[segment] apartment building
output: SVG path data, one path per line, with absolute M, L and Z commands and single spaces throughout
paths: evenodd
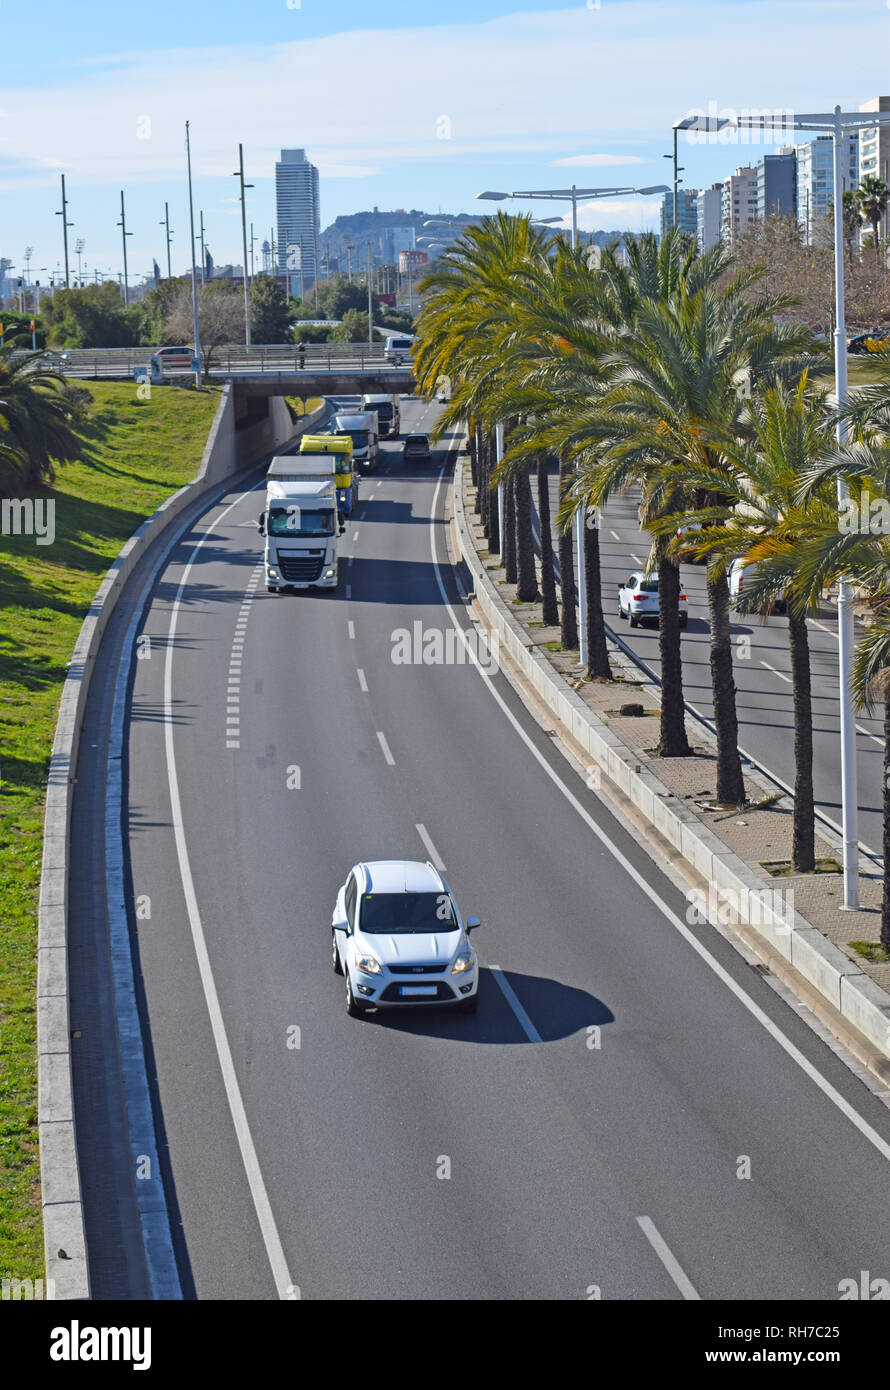
M 317 277 L 318 235 L 320 230 L 318 169 L 308 161 L 304 149 L 281 149 L 281 159 L 275 164 L 275 174 L 278 238 L 277 255 L 278 272 L 289 276 L 289 293 L 299 294 L 301 281 L 301 267 L 304 287 L 314 284 Z
M 678 193 L 677 208 L 677 222 L 680 230 L 692 236 L 697 236 L 697 207 L 698 189 L 679 189 Z M 673 225 L 673 191 L 663 194 L 660 217 L 660 227 L 662 238 Z
M 739 168 L 722 182 L 721 227 L 721 237 L 729 246 L 734 246 L 740 237 L 757 220 L 757 170 L 753 167 L 744 166 Z
M 697 199 L 697 226 L 696 231 L 699 250 L 704 251 L 714 246 L 721 239 L 721 228 L 723 189 L 723 182 L 716 182 L 710 188 L 700 190 Z
M 890 185 L 890 123 L 861 130 L 859 134 L 859 181 L 868 176 L 875 176 Z M 890 96 L 878 96 L 864 103 L 859 108 L 861 112 L 890 112 Z M 883 214 L 881 236 L 886 245 L 890 223 L 890 207 Z
M 776 154 L 763 155 L 756 167 L 756 219 L 761 222 L 772 216 L 794 217 L 796 213 L 796 172 L 797 158 L 794 146 L 781 148 Z
M 808 143 L 796 145 L 796 195 L 798 223 L 808 244 L 813 241 L 815 230 L 821 221 L 828 217 L 833 204 L 833 136 L 821 135 Z M 845 191 L 857 188 L 859 181 L 859 138 L 856 132 L 849 132 L 844 139 L 842 154 L 843 187 Z

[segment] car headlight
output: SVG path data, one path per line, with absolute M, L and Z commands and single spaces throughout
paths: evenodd
M 466 947 L 458 953 L 453 963 L 451 973 L 456 974 L 465 972 L 471 969 L 475 962 L 475 954 L 470 947 Z
M 364 973 L 371 974 L 378 974 L 382 973 L 382 967 L 379 961 L 371 955 L 367 954 L 364 955 L 356 953 L 354 957 L 355 966 Z

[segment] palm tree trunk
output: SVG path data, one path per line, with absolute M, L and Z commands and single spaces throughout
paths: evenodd
M 679 612 L 680 577 L 678 567 L 664 555 L 659 559 L 659 643 L 662 679 L 660 723 L 660 736 L 657 752 L 660 757 L 686 757 L 693 755 L 686 735 Z
M 885 698 L 884 721 L 883 790 L 883 853 L 885 866 L 890 864 L 890 693 Z M 880 941 L 886 952 L 890 953 L 890 873 L 884 872 L 883 881 Z
M 588 652 L 587 675 L 593 679 L 612 680 L 607 647 L 602 602 L 600 557 L 598 527 L 585 524 L 583 531 L 585 585 L 587 604 L 587 640 Z M 584 521 L 591 521 L 594 517 L 587 515 Z
M 795 614 L 789 603 L 788 612 L 792 683 L 793 688 L 795 780 L 793 822 L 792 865 L 796 872 L 812 872 L 815 867 L 815 829 L 813 771 L 813 744 L 810 661 L 807 629 L 805 619 Z
M 499 554 L 501 548 L 500 525 L 497 491 L 492 488 L 492 475 L 495 461 L 494 454 L 494 444 L 492 435 L 488 431 L 486 442 L 486 506 L 487 510 L 489 547 L 490 552 Z
M 501 553 L 505 570 L 505 579 L 507 583 L 517 583 L 516 526 L 515 489 L 514 479 L 511 474 L 505 479 L 503 492 L 504 510 L 502 522 L 504 534 L 502 538 Z
M 475 422 L 470 420 L 468 424 L 468 449 L 470 461 L 471 480 L 474 487 L 478 489 L 478 468 L 477 445 L 477 435 Z M 477 492 L 476 509 L 478 513 L 478 494 Z
M 719 804 L 729 806 L 744 805 L 745 791 L 738 745 L 738 725 L 735 696 L 730 625 L 728 581 L 724 572 L 719 578 L 707 584 L 711 631 L 710 662 L 714 715 L 717 743 L 717 780 L 716 799 Z
M 575 592 L 575 573 L 573 549 L 572 528 L 559 533 L 558 549 L 561 583 L 562 609 L 561 632 L 561 646 L 564 651 L 578 648 L 577 610 Z M 561 498 L 571 475 L 569 467 L 561 459 L 559 471 Z
M 536 602 L 539 598 L 535 566 L 535 556 L 531 517 L 531 490 L 529 468 L 527 464 L 519 470 L 514 480 L 516 527 L 517 568 L 518 578 L 517 599 L 523 602 Z
M 541 538 L 541 557 L 542 579 L 541 583 L 543 606 L 542 618 L 545 625 L 556 625 L 559 619 L 553 558 L 549 486 L 549 459 L 547 454 L 540 454 L 537 463 L 537 496 Z

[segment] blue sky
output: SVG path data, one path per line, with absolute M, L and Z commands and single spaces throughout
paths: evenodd
M 184 120 L 191 119 L 197 206 L 204 207 L 208 242 L 217 261 L 240 261 L 240 223 L 234 178 L 239 140 L 244 142 L 250 217 L 262 238 L 274 221 L 274 162 L 281 146 L 303 146 L 321 169 L 322 222 L 370 206 L 468 211 L 481 188 L 642 185 L 668 181 L 671 123 L 690 110 L 820 110 L 839 102 L 850 108 L 889 88 L 890 10 L 886 0 L 578 0 L 570 5 L 534 0 L 453 0 L 439 7 L 384 0 L 373 6 L 350 0 L 264 0 L 249 6 L 230 0 L 156 0 L 141 6 L 90 0 L 78 7 L 58 0 L 0 0 L 0 50 L 5 84 L 0 90 L 0 252 L 21 266 L 24 246 L 33 244 L 32 277 L 45 280 L 61 259 L 59 174 L 66 173 L 73 239 L 84 237 L 86 267 L 114 274 L 120 269 L 119 190 L 126 189 L 131 276 L 150 271 L 153 256 L 164 265 L 163 201 L 170 202 L 174 270 L 186 268 L 188 220 L 183 145 Z M 716 144 L 680 147 L 688 186 L 707 184 L 764 153 L 763 147 Z M 623 199 L 584 206 L 583 227 L 654 226 L 658 199 Z M 534 205 L 542 216 L 560 213 L 559 205 Z

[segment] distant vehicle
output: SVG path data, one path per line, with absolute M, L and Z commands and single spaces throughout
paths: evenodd
M 440 403 L 447 403 L 449 399 L 448 393 L 446 387 L 440 387 L 436 394 L 436 400 Z
M 657 575 L 647 576 L 641 572 L 633 572 L 624 585 L 619 586 L 618 595 L 618 612 L 620 617 L 628 620 L 631 628 L 638 627 L 643 621 L 653 621 L 658 622 L 660 613 L 659 579 Z M 682 629 L 688 626 L 688 608 L 686 594 L 681 591 L 679 595 L 679 624 Z
M 403 446 L 403 459 L 407 461 L 412 459 L 421 460 L 430 460 L 432 456 L 428 434 L 408 434 Z
M 689 539 L 693 537 L 702 530 L 702 523 L 695 521 L 691 521 L 681 525 L 677 530 L 676 535 L 680 540 Z M 689 557 L 689 562 L 699 564 L 707 564 L 707 558 L 703 557 Z
M 351 438 L 348 434 L 328 435 L 313 435 L 305 434 L 301 436 L 299 452 L 296 461 L 299 476 L 329 477 L 333 471 L 336 483 L 339 514 L 341 518 L 350 515 L 358 499 L 358 487 L 357 474 L 353 464 L 353 447 Z
M 32 359 L 32 364 L 36 369 L 61 370 L 71 361 L 71 352 L 65 351 L 48 349 L 37 353 Z
M 393 336 L 387 338 L 385 344 L 384 357 L 386 361 L 396 365 L 401 365 L 410 355 L 413 345 L 413 338 L 406 336 L 397 337 Z
M 385 394 L 364 394 L 361 401 L 361 411 L 375 411 L 378 417 L 380 437 L 398 438 L 400 431 L 400 411 L 398 397 Z
M 744 588 L 750 585 L 756 575 L 758 565 L 750 563 L 746 564 L 742 558 L 736 558 L 730 567 L 729 576 L 730 601 L 735 606 Z M 771 612 L 778 613 L 785 613 L 787 605 L 784 599 L 777 599 L 771 604 L 764 604 L 759 611 L 763 613 Z
M 334 972 L 346 978 L 346 1012 L 354 1018 L 370 1007 L 381 1008 L 440 1004 L 460 1012 L 476 1012 L 479 977 L 477 956 L 467 937 L 479 924 L 479 918 L 468 917 L 464 924 L 444 877 L 428 862 L 386 860 L 355 864 L 339 891 L 331 919 L 331 957 Z
M 192 370 L 192 363 L 194 356 L 194 349 L 190 347 L 182 347 L 168 346 L 157 349 L 151 356 L 150 360 L 152 365 L 165 372 L 174 371 L 187 371 Z
M 353 447 L 353 459 L 356 467 L 365 471 L 371 471 L 377 468 L 379 445 L 379 423 L 375 410 L 365 412 L 340 412 L 335 415 L 331 427 L 331 434 L 347 436 L 351 439 Z
M 880 330 L 871 330 L 855 335 L 847 340 L 847 351 L 852 354 L 867 353 L 880 353 L 890 350 L 890 330 L 886 329 Z
M 338 522 L 337 495 L 333 476 L 325 480 L 278 480 L 274 476 L 267 478 L 266 505 L 258 520 L 259 534 L 265 538 L 264 567 L 267 592 L 276 593 L 283 589 L 338 588 L 337 539 L 344 526 Z

